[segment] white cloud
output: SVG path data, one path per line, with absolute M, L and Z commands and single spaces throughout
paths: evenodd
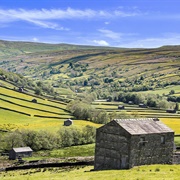
M 105 25 L 109 25 L 111 23 L 109 22 L 104 22 Z
M 109 38 L 114 39 L 120 39 L 122 35 L 122 33 L 117 33 L 110 30 L 104 29 L 99 29 L 98 31 L 102 33 L 103 33 L 103 35 Z
M 104 40 L 93 40 L 94 43 L 101 46 L 109 46 L 109 43 Z
M 179 45 L 180 43 L 180 34 L 168 33 L 169 34 L 165 34 L 161 37 L 157 38 L 154 37 L 150 38 L 138 39 L 129 43 L 120 44 L 119 46 L 121 47 L 136 48 L 153 48 L 160 47 L 166 45 Z
M 39 41 L 38 38 L 35 37 L 32 39 L 34 42 L 38 42 Z
M 59 24 L 45 21 L 33 20 L 32 21 L 31 19 L 27 21 L 41 27 L 46 28 L 58 30 L 63 30 L 68 31 L 69 29 L 70 28 L 65 28 L 60 26 Z
M 132 13 L 127 12 L 119 11 L 121 10 L 117 10 L 115 11 L 114 12 L 115 17 L 116 16 L 125 17 L 136 16 L 140 14 L 136 12 L 130 12 Z
M 56 23 L 49 22 L 49 20 L 53 20 L 72 19 L 76 19 L 97 18 L 111 18 L 120 17 L 135 16 L 139 14 L 132 12 L 125 12 L 121 10 L 108 11 L 100 10 L 95 10 L 89 9 L 81 10 L 69 8 L 68 8 L 64 10 L 60 9 L 38 9 L 40 10 L 34 9 L 30 10 L 24 9 L 0 9 L 0 22 L 3 23 L 9 23 L 15 21 L 24 21 L 29 22 L 44 28 L 49 28 L 59 30 L 68 30 L 68 28 L 65 28 L 60 26 Z
M 70 8 L 65 9 L 67 10 L 57 9 L 42 9 L 38 10 L 34 9 L 33 10 L 19 9 L 10 9 L 6 10 L 0 9 L 0 15 L 1 15 L 0 19 L 1 21 L 3 20 L 7 21 L 9 18 L 9 20 L 18 19 L 22 19 L 26 20 L 31 19 L 45 20 L 50 19 L 62 19 L 87 18 L 102 17 L 106 18 L 113 17 L 120 17 L 133 16 L 138 15 L 138 13 L 130 12 L 125 12 L 118 10 L 110 11 L 98 10 L 96 11 L 91 9 L 81 10 L 74 9 Z

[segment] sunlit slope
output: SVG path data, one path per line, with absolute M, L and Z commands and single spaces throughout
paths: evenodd
M 152 90 L 160 88 L 161 89 L 167 86 L 174 85 L 176 86 L 180 80 L 180 46 L 170 46 L 154 49 L 128 49 L 87 47 L 80 46 L 80 48 L 69 49 L 68 46 L 62 50 L 46 50 L 46 47 L 43 52 L 33 52 L 29 54 L 25 53 L 2 60 L 0 64 L 0 68 L 10 71 L 19 73 L 25 76 L 38 80 L 43 80 L 53 85 L 51 86 L 59 87 L 70 86 L 75 88 L 82 87 L 87 89 L 93 85 L 98 88 L 105 88 L 109 86 L 113 87 L 113 91 L 119 89 L 131 91 Z M 84 87 L 84 80 L 88 81 L 86 87 Z M 56 91 L 59 91 L 58 87 Z M 33 44 L 31 44 L 32 48 Z
M 66 104 L 63 102 L 54 102 L 47 99 L 44 99 L 36 97 L 22 93 L 20 93 L 16 91 L 2 87 L 0 87 L 0 120 L 1 130 L 4 129 L 15 129 L 19 127 L 26 127 L 30 126 L 38 128 L 47 126 L 47 128 L 53 126 L 51 127 L 56 127 L 57 124 L 59 124 L 60 120 L 62 125 L 64 120 L 68 118 L 73 118 L 73 116 L 66 109 Z M 36 102 L 32 102 L 33 98 L 37 100 L 37 104 Z

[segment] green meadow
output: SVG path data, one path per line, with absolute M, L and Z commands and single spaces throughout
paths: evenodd
M 44 118 L 36 117 L 32 117 L 28 116 L 13 112 L 8 112 L 5 110 L 0 109 L 0 120 L 1 118 L 0 125 L 0 129 L 3 130 L 10 130 L 21 129 L 40 130 L 47 130 L 51 132 L 52 132 L 59 130 L 62 126 L 63 128 L 64 120 L 68 118 L 66 118 L 62 119 Z M 100 125 L 87 121 L 81 120 L 74 120 L 74 126 L 81 128 L 87 125 L 96 126 L 94 127 L 99 127 Z M 70 116 L 67 117 L 69 118 Z
M 23 159 L 30 161 L 31 160 L 40 160 L 44 159 L 45 160 L 54 158 L 58 161 L 62 161 L 64 158 L 64 161 L 67 161 L 67 158 L 75 158 L 79 157 L 84 158 L 82 157 L 87 157 L 91 156 L 94 157 L 95 149 L 95 144 L 93 143 L 94 144 L 89 144 L 76 146 L 66 147 L 64 148 L 51 150 L 41 151 L 34 152 L 32 157 L 28 157 Z
M 0 129 L 3 130 L 27 129 L 36 130 L 46 130 L 54 132 L 54 131 L 58 130 L 63 126 L 64 120 L 68 119 L 69 118 L 73 118 L 73 116 L 67 111 L 66 110 L 66 105 L 64 102 L 52 101 L 45 99 L 40 98 L 29 95 L 12 90 L 1 87 L 0 88 Z M 74 122 L 74 126 L 81 127 L 88 125 L 99 127 L 100 126 L 94 123 L 81 120 L 75 120 Z M 31 100 L 35 98 L 37 101 L 37 103 L 33 103 Z
M 35 180 L 33 179 L 39 180 L 43 179 L 47 180 L 51 179 L 56 180 L 60 179 L 67 180 L 98 180 L 96 179 L 103 180 L 105 179 L 110 180 L 126 180 L 124 179 L 133 180 L 179 180 L 180 174 L 180 166 L 178 165 L 148 165 L 150 166 L 145 166 L 135 167 L 129 170 L 117 170 L 91 171 L 93 170 L 93 166 L 83 166 L 75 167 L 53 168 L 49 168 L 35 169 L 16 171 L 4 172 L 0 172 L 0 176 L 2 180 L 11 180 L 15 179 L 22 180 Z

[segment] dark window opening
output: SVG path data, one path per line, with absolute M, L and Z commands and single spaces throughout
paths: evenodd
M 165 136 L 161 136 L 161 144 L 165 144 Z

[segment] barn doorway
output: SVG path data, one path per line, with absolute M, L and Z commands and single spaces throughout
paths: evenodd
M 125 169 L 128 168 L 128 164 L 127 157 L 123 156 L 125 157 L 121 157 L 121 169 Z

